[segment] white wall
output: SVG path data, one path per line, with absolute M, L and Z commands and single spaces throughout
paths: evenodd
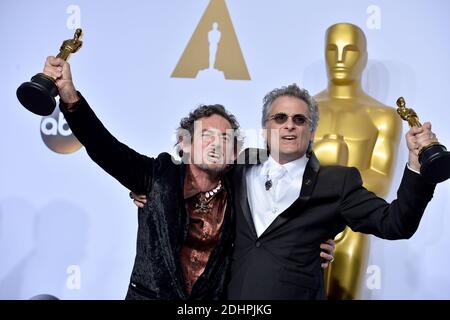
M 70 59 L 75 83 L 109 130 L 125 143 L 142 153 L 153 155 L 172 149 L 174 131 L 181 117 L 200 103 L 220 103 L 236 114 L 244 129 L 258 129 L 262 96 L 273 88 L 297 82 L 314 94 L 326 87 L 323 51 L 325 30 L 336 22 L 349 22 L 359 25 L 367 35 L 369 60 L 363 80 L 366 91 L 385 104 L 394 105 L 398 96 L 403 95 L 424 121 L 430 120 L 439 139 L 449 146 L 448 109 L 450 37 L 449 2 L 444 0 L 351 1 L 227 0 L 228 9 L 251 77 L 251 81 L 171 78 L 171 74 L 208 4 L 208 0 L 121 1 L 60 1 L 2 0 L 0 4 L 0 101 L 2 122 L 0 128 L 0 298 L 27 299 L 39 293 L 52 294 L 62 299 L 123 299 L 133 263 L 137 223 L 136 209 L 129 199 L 127 190 L 101 170 L 88 157 L 84 149 L 68 155 L 57 154 L 46 147 L 39 132 L 42 118 L 23 109 L 15 95 L 16 88 L 42 69 L 46 57 L 57 53 L 62 40 L 72 37 L 78 17 L 85 32 L 83 48 Z M 364 299 L 450 299 L 450 276 L 446 269 L 450 244 L 449 198 L 450 183 L 439 184 L 416 234 L 411 240 L 391 242 L 372 238 L 370 262 L 381 270 L 381 288 L 372 290 L 365 288 Z M 402 140 L 391 195 L 392 200 L 406 159 L 406 149 Z M 80 16 L 66 11 L 78 5 Z M 374 19 L 373 4 L 380 15 Z

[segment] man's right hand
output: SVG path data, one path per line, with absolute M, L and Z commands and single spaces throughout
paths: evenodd
M 421 165 L 419 161 L 419 154 L 421 149 L 433 143 L 438 143 L 436 136 L 431 130 L 431 122 L 426 122 L 420 127 L 411 127 L 406 136 L 407 146 L 409 150 L 409 158 L 408 163 L 411 168 L 416 171 L 420 171 Z
M 140 195 L 133 192 L 130 192 L 129 195 L 131 199 L 133 199 L 134 204 L 139 208 L 143 208 L 147 201 L 145 195 Z
M 51 56 L 46 59 L 45 66 L 43 72 L 46 75 L 54 79 L 59 92 L 59 95 L 62 101 L 68 104 L 72 104 L 77 102 L 80 99 L 72 81 L 72 77 L 69 63 L 62 59 Z

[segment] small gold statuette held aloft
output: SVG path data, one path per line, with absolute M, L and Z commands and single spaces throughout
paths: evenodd
M 74 37 L 73 39 L 69 39 L 64 41 L 61 46 L 60 48 L 60 52 L 56 57 L 67 61 L 70 55 L 71 54 L 77 52 L 82 46 L 83 42 L 80 40 L 82 35 L 82 29 L 78 28 L 75 32 Z
M 58 94 L 58 90 L 54 79 L 42 73 L 39 73 L 32 77 L 30 82 L 25 82 L 18 87 L 16 94 L 21 104 L 30 111 L 38 115 L 45 116 L 52 114 L 56 106 L 56 102 L 55 98 Z M 81 41 L 82 31 L 81 29 L 76 29 L 73 39 L 65 40 L 60 47 L 60 51 L 56 57 L 60 58 L 67 61 L 71 54 L 77 52 L 82 46 L 83 42 Z
M 445 146 L 437 142 L 434 142 L 424 147 L 419 152 L 419 161 L 421 165 L 420 172 L 425 180 L 431 183 L 438 183 L 447 180 L 450 176 L 450 152 L 448 152 Z M 419 121 L 418 114 L 411 108 L 407 108 L 404 97 L 399 97 L 396 103 L 398 107 L 397 112 L 402 119 L 408 122 L 410 127 L 421 127 L 422 125 Z
M 407 121 L 410 127 L 420 127 L 422 126 L 415 111 L 413 109 L 409 108 L 406 107 L 406 103 L 403 97 L 399 97 L 396 103 L 398 107 L 397 112 L 403 120 Z

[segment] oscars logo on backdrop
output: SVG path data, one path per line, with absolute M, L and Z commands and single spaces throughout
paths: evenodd
M 211 0 L 177 64 L 171 76 L 175 78 L 223 79 L 232 80 L 250 80 L 250 76 L 227 8 L 224 0 Z
M 46 146 L 51 150 L 57 153 L 62 154 L 66 154 L 73 153 L 80 149 L 83 146 L 81 144 L 72 133 L 62 113 L 60 112 L 59 107 L 56 107 L 53 113 L 50 115 L 42 118 L 40 129 L 42 139 Z

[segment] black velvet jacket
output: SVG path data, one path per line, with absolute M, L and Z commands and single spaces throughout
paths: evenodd
M 192 290 L 191 295 L 187 295 L 180 265 L 180 252 L 188 231 L 189 218 L 185 209 L 183 193 L 183 187 L 186 165 L 177 162 L 167 153 L 162 153 L 155 159 L 140 154 L 120 142 L 111 135 L 98 119 L 84 98 L 80 95 L 81 99 L 76 103 L 74 112 L 67 112 L 65 104 L 61 103 L 61 109 L 73 133 L 85 147 L 89 155 L 96 163 L 128 189 L 148 196 L 148 201 L 144 208 L 138 210 L 138 229 L 136 255 L 130 283 L 126 299 L 153 299 L 174 300 L 221 299 L 229 263 L 233 240 L 233 221 L 234 211 L 232 205 L 228 205 L 219 242 L 211 255 L 203 274 L 199 277 Z M 228 195 L 228 203 L 232 204 L 232 195 L 229 176 L 233 173 L 228 172 L 223 179 Z

